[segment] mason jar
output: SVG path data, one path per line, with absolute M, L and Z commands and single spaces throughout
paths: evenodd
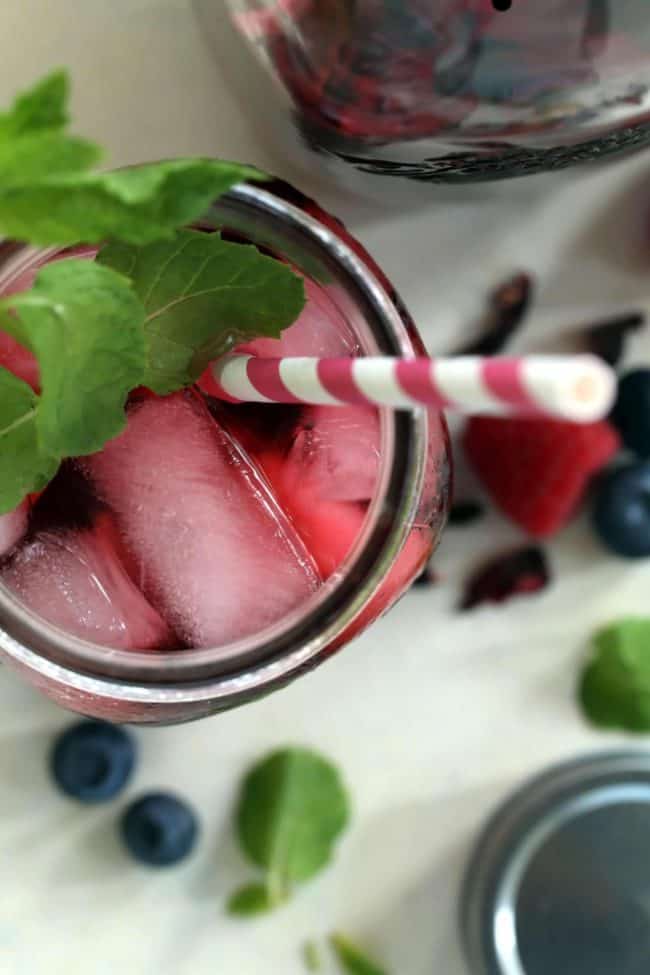
M 0 585 L 0 653 L 3 660 L 59 705 L 79 713 L 116 722 L 162 724 L 192 720 L 251 701 L 283 685 L 326 660 L 389 608 L 422 570 L 441 534 L 449 502 L 450 458 L 445 420 L 441 413 L 423 409 L 401 410 L 380 409 L 381 444 L 377 485 L 358 539 L 338 570 L 305 603 L 262 632 L 217 648 L 143 651 L 102 647 L 62 631 L 33 612 L 4 585 Z M 261 186 L 242 184 L 217 201 L 200 225 L 247 241 L 285 261 L 304 276 L 310 300 L 319 302 L 319 314 L 333 314 L 354 334 L 363 355 L 414 356 L 425 352 L 415 326 L 386 277 L 342 224 L 286 184 L 278 182 Z M 5 294 L 28 286 L 38 266 L 71 253 L 53 248 L 43 251 L 6 241 L 0 247 L 0 292 Z

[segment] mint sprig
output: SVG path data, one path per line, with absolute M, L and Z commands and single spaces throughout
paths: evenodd
M 180 159 L 102 174 L 91 170 L 101 155 L 98 145 L 67 134 L 69 81 L 65 73 L 57 71 L 17 98 L 9 111 L 0 115 L 0 233 L 38 245 L 104 244 L 97 262 L 67 259 L 41 269 L 30 292 L 0 299 L 0 327 L 30 349 L 38 359 L 41 387 L 38 394 L 3 370 L 0 374 L 0 515 L 14 508 L 26 493 L 43 488 L 63 458 L 95 452 L 125 427 L 125 400 L 132 389 L 144 383 L 161 395 L 194 382 L 210 360 L 239 340 L 263 335 L 276 336 L 295 320 L 304 305 L 303 283 L 286 265 L 260 254 L 255 248 L 223 241 L 218 234 L 204 234 L 178 229 L 200 218 L 214 199 L 243 179 L 264 180 L 265 176 L 249 166 L 213 159 Z
M 264 885 L 243 888 L 229 900 L 229 911 L 241 915 L 270 910 L 282 904 L 291 896 L 294 886 L 310 879 L 322 870 L 330 861 L 336 841 L 347 825 L 349 818 L 349 800 L 337 769 L 323 756 L 304 748 L 287 748 L 273 753 L 254 766 L 245 778 L 236 815 L 237 832 L 242 849 L 251 861 L 264 871 Z M 245 904 L 254 904 L 257 910 L 241 910 Z
M 147 350 L 147 370 L 143 383 L 158 394 L 169 393 L 196 380 L 209 363 L 237 343 L 259 336 L 277 336 L 297 318 L 305 303 L 303 282 L 280 262 L 262 254 L 253 246 L 235 244 L 222 240 L 219 234 L 180 229 L 173 239 L 138 248 L 122 244 L 111 244 L 100 253 L 99 261 L 129 277 L 144 306 Z

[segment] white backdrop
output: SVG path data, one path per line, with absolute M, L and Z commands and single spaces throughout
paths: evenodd
M 114 836 L 114 820 L 123 803 L 87 810 L 58 797 L 47 779 L 45 757 L 52 733 L 69 719 L 3 670 L 0 674 L 0 962 L 5 975 L 267 975 L 301 975 L 299 946 L 303 939 L 340 927 L 372 947 L 394 975 L 465 975 L 454 939 L 455 892 L 470 839 L 491 805 L 522 777 L 550 760 L 618 740 L 586 729 L 573 705 L 573 686 L 589 633 L 601 621 L 647 607 L 649 568 L 606 559 L 581 521 L 549 547 L 557 583 L 538 596 L 459 616 L 453 611 L 460 580 L 474 560 L 519 537 L 514 529 L 492 515 L 485 524 L 448 533 L 436 563 L 446 580 L 434 590 L 416 590 L 370 632 L 319 671 L 259 704 L 195 725 L 141 733 L 142 763 L 130 793 L 152 786 L 172 786 L 196 803 L 205 825 L 201 847 L 191 861 L 166 873 L 151 873 L 128 862 Z M 529 347 L 564 319 L 557 309 L 578 302 L 605 307 L 650 296 L 650 158 L 647 154 L 606 169 L 467 190 L 411 188 L 394 204 L 372 205 L 339 193 L 310 170 L 300 173 L 270 146 L 271 112 L 262 125 L 257 110 L 267 98 L 253 71 L 250 115 L 231 92 L 232 66 L 219 49 L 219 0 L 198 0 L 204 31 L 189 0 L 6 0 L 0 7 L 0 94 L 3 102 L 53 66 L 68 65 L 74 78 L 74 112 L 79 131 L 108 145 L 112 165 L 195 152 L 245 159 L 293 179 L 332 208 L 366 244 L 402 292 L 432 351 L 447 348 L 481 305 L 485 290 L 512 268 L 532 268 L 540 273 L 539 306 L 518 346 Z M 236 786 L 244 766 L 274 744 L 299 742 L 323 749 L 341 763 L 355 799 L 355 820 L 334 867 L 311 884 L 283 911 L 254 923 L 235 923 L 222 915 L 223 896 L 248 875 L 232 843 L 228 822 Z

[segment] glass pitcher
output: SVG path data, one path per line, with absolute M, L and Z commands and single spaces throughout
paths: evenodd
M 461 182 L 502 178 L 564 167 L 646 144 L 650 139 L 650 3 L 646 0 L 227 0 L 234 25 L 256 52 L 280 88 L 302 142 L 323 161 L 355 168 L 370 177 L 399 175 L 413 180 Z

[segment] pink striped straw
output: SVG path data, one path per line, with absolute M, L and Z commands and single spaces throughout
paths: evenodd
M 232 354 L 223 357 L 212 364 L 213 395 L 232 402 L 298 403 L 334 405 L 349 404 L 369 404 L 406 409 L 421 406 L 431 406 L 471 414 L 518 415 L 548 415 L 576 422 L 591 422 L 606 416 L 613 404 L 616 388 L 615 374 L 603 361 L 593 356 L 466 357 L 401 359 L 384 357 L 350 358 L 321 358 L 299 357 L 269 358 Z

